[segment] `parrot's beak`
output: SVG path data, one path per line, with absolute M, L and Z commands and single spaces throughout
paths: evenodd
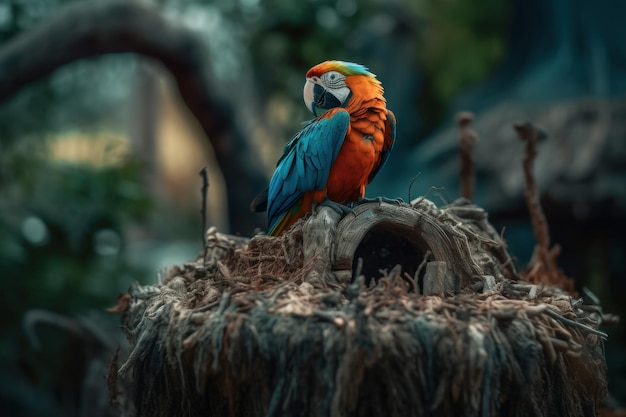
M 303 96 L 305 104 L 310 111 L 315 114 L 315 100 L 314 91 L 315 83 L 312 79 L 308 78 L 307 79 L 304 87 Z
M 319 116 L 328 110 L 335 107 L 340 107 L 342 104 L 336 96 L 325 88 L 323 84 L 316 79 L 312 78 L 307 78 L 303 93 L 304 100 L 306 105 L 309 109 L 316 117 Z

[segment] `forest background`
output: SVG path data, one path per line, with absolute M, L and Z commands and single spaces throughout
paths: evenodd
M 16 416 L 83 415 L 85 384 L 96 340 L 122 341 L 118 318 L 104 311 L 134 282 L 154 283 L 165 267 L 193 259 L 201 248 L 201 168 L 209 168 L 208 223 L 221 231 L 248 236 L 267 227 L 263 216 L 249 212 L 249 201 L 265 186 L 283 146 L 310 116 L 301 99 L 306 69 L 329 58 L 364 63 L 384 84 L 388 105 L 398 119 L 397 143 L 384 170 L 368 188 L 368 196 L 408 197 L 411 180 L 420 173 L 412 187 L 413 198 L 434 186 L 444 189 L 428 196 L 440 205 L 459 196 L 456 112 L 467 109 L 475 114 L 476 203 L 486 208 L 493 224 L 502 231 L 520 267 L 529 260 L 535 242 L 523 200 L 522 147 L 511 124 L 528 119 L 549 135 L 540 145 L 535 170 L 553 241 L 562 247 L 559 263 L 581 291 L 586 287 L 602 300 L 606 312 L 626 315 L 622 298 L 626 292 L 626 32 L 623 25 L 626 3 L 619 0 L 469 0 L 213 0 L 167 0 L 141 3 L 132 1 L 0 0 L 0 307 L 0 414 Z M 611 392 L 619 401 L 626 401 L 626 337 L 623 324 L 602 329 L 610 334 L 606 347 Z

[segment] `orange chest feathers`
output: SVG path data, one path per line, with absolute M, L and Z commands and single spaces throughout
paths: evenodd
M 384 142 L 385 116 L 376 111 L 370 111 L 358 118 L 351 118 L 351 122 L 343 144 L 337 157 L 330 170 L 327 186 L 328 197 L 332 200 L 340 203 L 344 203 L 357 200 L 365 195 L 365 187 L 368 183 L 371 172 L 379 165 Z

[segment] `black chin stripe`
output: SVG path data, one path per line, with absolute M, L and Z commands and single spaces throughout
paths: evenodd
M 326 90 L 321 86 L 316 84 L 313 89 L 315 106 L 322 109 L 329 109 L 337 107 L 342 107 L 342 104 L 337 97 L 336 97 L 330 92 Z
M 325 92 L 324 95 L 324 103 L 323 107 L 328 109 L 337 107 L 341 107 L 342 104 L 333 94 L 329 92 Z

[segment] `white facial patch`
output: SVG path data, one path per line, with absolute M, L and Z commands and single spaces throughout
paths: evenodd
M 330 71 L 322 74 L 320 78 L 323 86 L 328 90 L 344 105 L 345 105 L 351 91 L 346 84 L 344 75 L 336 71 Z

